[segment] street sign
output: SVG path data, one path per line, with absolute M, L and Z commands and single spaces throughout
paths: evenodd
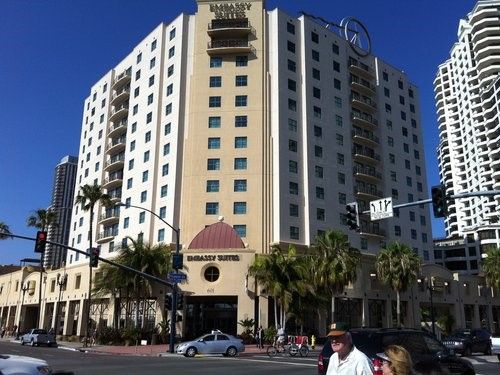
M 388 197 L 370 202 L 370 217 L 372 221 L 387 218 L 393 217 L 393 211 L 392 198 Z
M 168 280 L 173 283 L 181 283 L 181 282 L 186 280 L 187 279 L 187 275 L 183 273 L 173 273 L 173 272 L 168 274 Z

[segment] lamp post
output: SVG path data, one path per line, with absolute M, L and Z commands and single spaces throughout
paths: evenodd
M 58 334 L 59 330 L 59 322 L 60 324 L 59 317 L 59 313 L 61 309 L 61 305 L 60 307 L 61 301 L 62 290 L 65 285 L 66 285 L 67 279 L 67 275 L 66 273 L 62 275 L 61 276 L 58 272 L 57 277 L 57 283 L 59 287 L 59 292 L 57 306 L 56 315 L 55 328 L 54 326 L 55 332 L 55 334 Z
M 17 328 L 16 339 L 19 337 L 19 333 L 24 323 L 23 311 L 25 294 L 29 287 L 30 286 L 26 283 L 22 283 L 21 287 L 22 293 L 22 302 L 20 310 L 20 320 L 18 330 Z
M 170 353 L 174 353 L 176 330 L 177 303 L 178 293 L 177 282 L 175 279 L 172 284 L 172 308 L 171 319 L 169 351 Z M 176 250 L 175 254 L 178 255 L 180 254 L 180 228 L 176 228 L 167 222 L 156 213 L 144 207 L 128 204 L 121 202 L 117 202 L 114 206 L 122 206 L 126 208 L 132 207 L 143 210 L 148 212 L 160 220 L 170 228 L 176 233 Z M 175 271 L 178 272 L 179 268 L 175 268 Z
M 424 283 L 425 287 L 429 290 L 430 298 L 431 317 L 432 331 L 434 337 L 436 336 L 435 331 L 435 316 L 434 312 L 433 295 L 433 291 L 432 278 L 428 278 L 426 277 L 423 279 L 416 280 L 420 283 Z

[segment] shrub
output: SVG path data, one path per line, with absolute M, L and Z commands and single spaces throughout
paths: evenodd
M 117 329 L 112 327 L 104 327 L 98 332 L 97 341 L 98 343 L 104 345 L 114 345 L 122 343 L 122 336 L 120 330 Z

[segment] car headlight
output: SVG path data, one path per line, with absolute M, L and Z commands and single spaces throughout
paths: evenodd
M 50 366 L 38 366 L 37 368 L 40 375 L 48 375 L 52 374 L 52 371 Z

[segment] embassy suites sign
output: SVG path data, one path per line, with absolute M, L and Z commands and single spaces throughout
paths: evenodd
M 223 261 L 239 261 L 240 259 L 239 255 L 224 255 L 220 254 L 222 255 L 187 255 L 187 261 L 192 262 L 204 262 Z
M 230 3 L 210 4 L 210 12 L 214 13 L 215 19 L 239 19 L 246 18 L 246 11 L 250 10 L 252 4 L 248 2 L 242 2 L 236 3 Z

